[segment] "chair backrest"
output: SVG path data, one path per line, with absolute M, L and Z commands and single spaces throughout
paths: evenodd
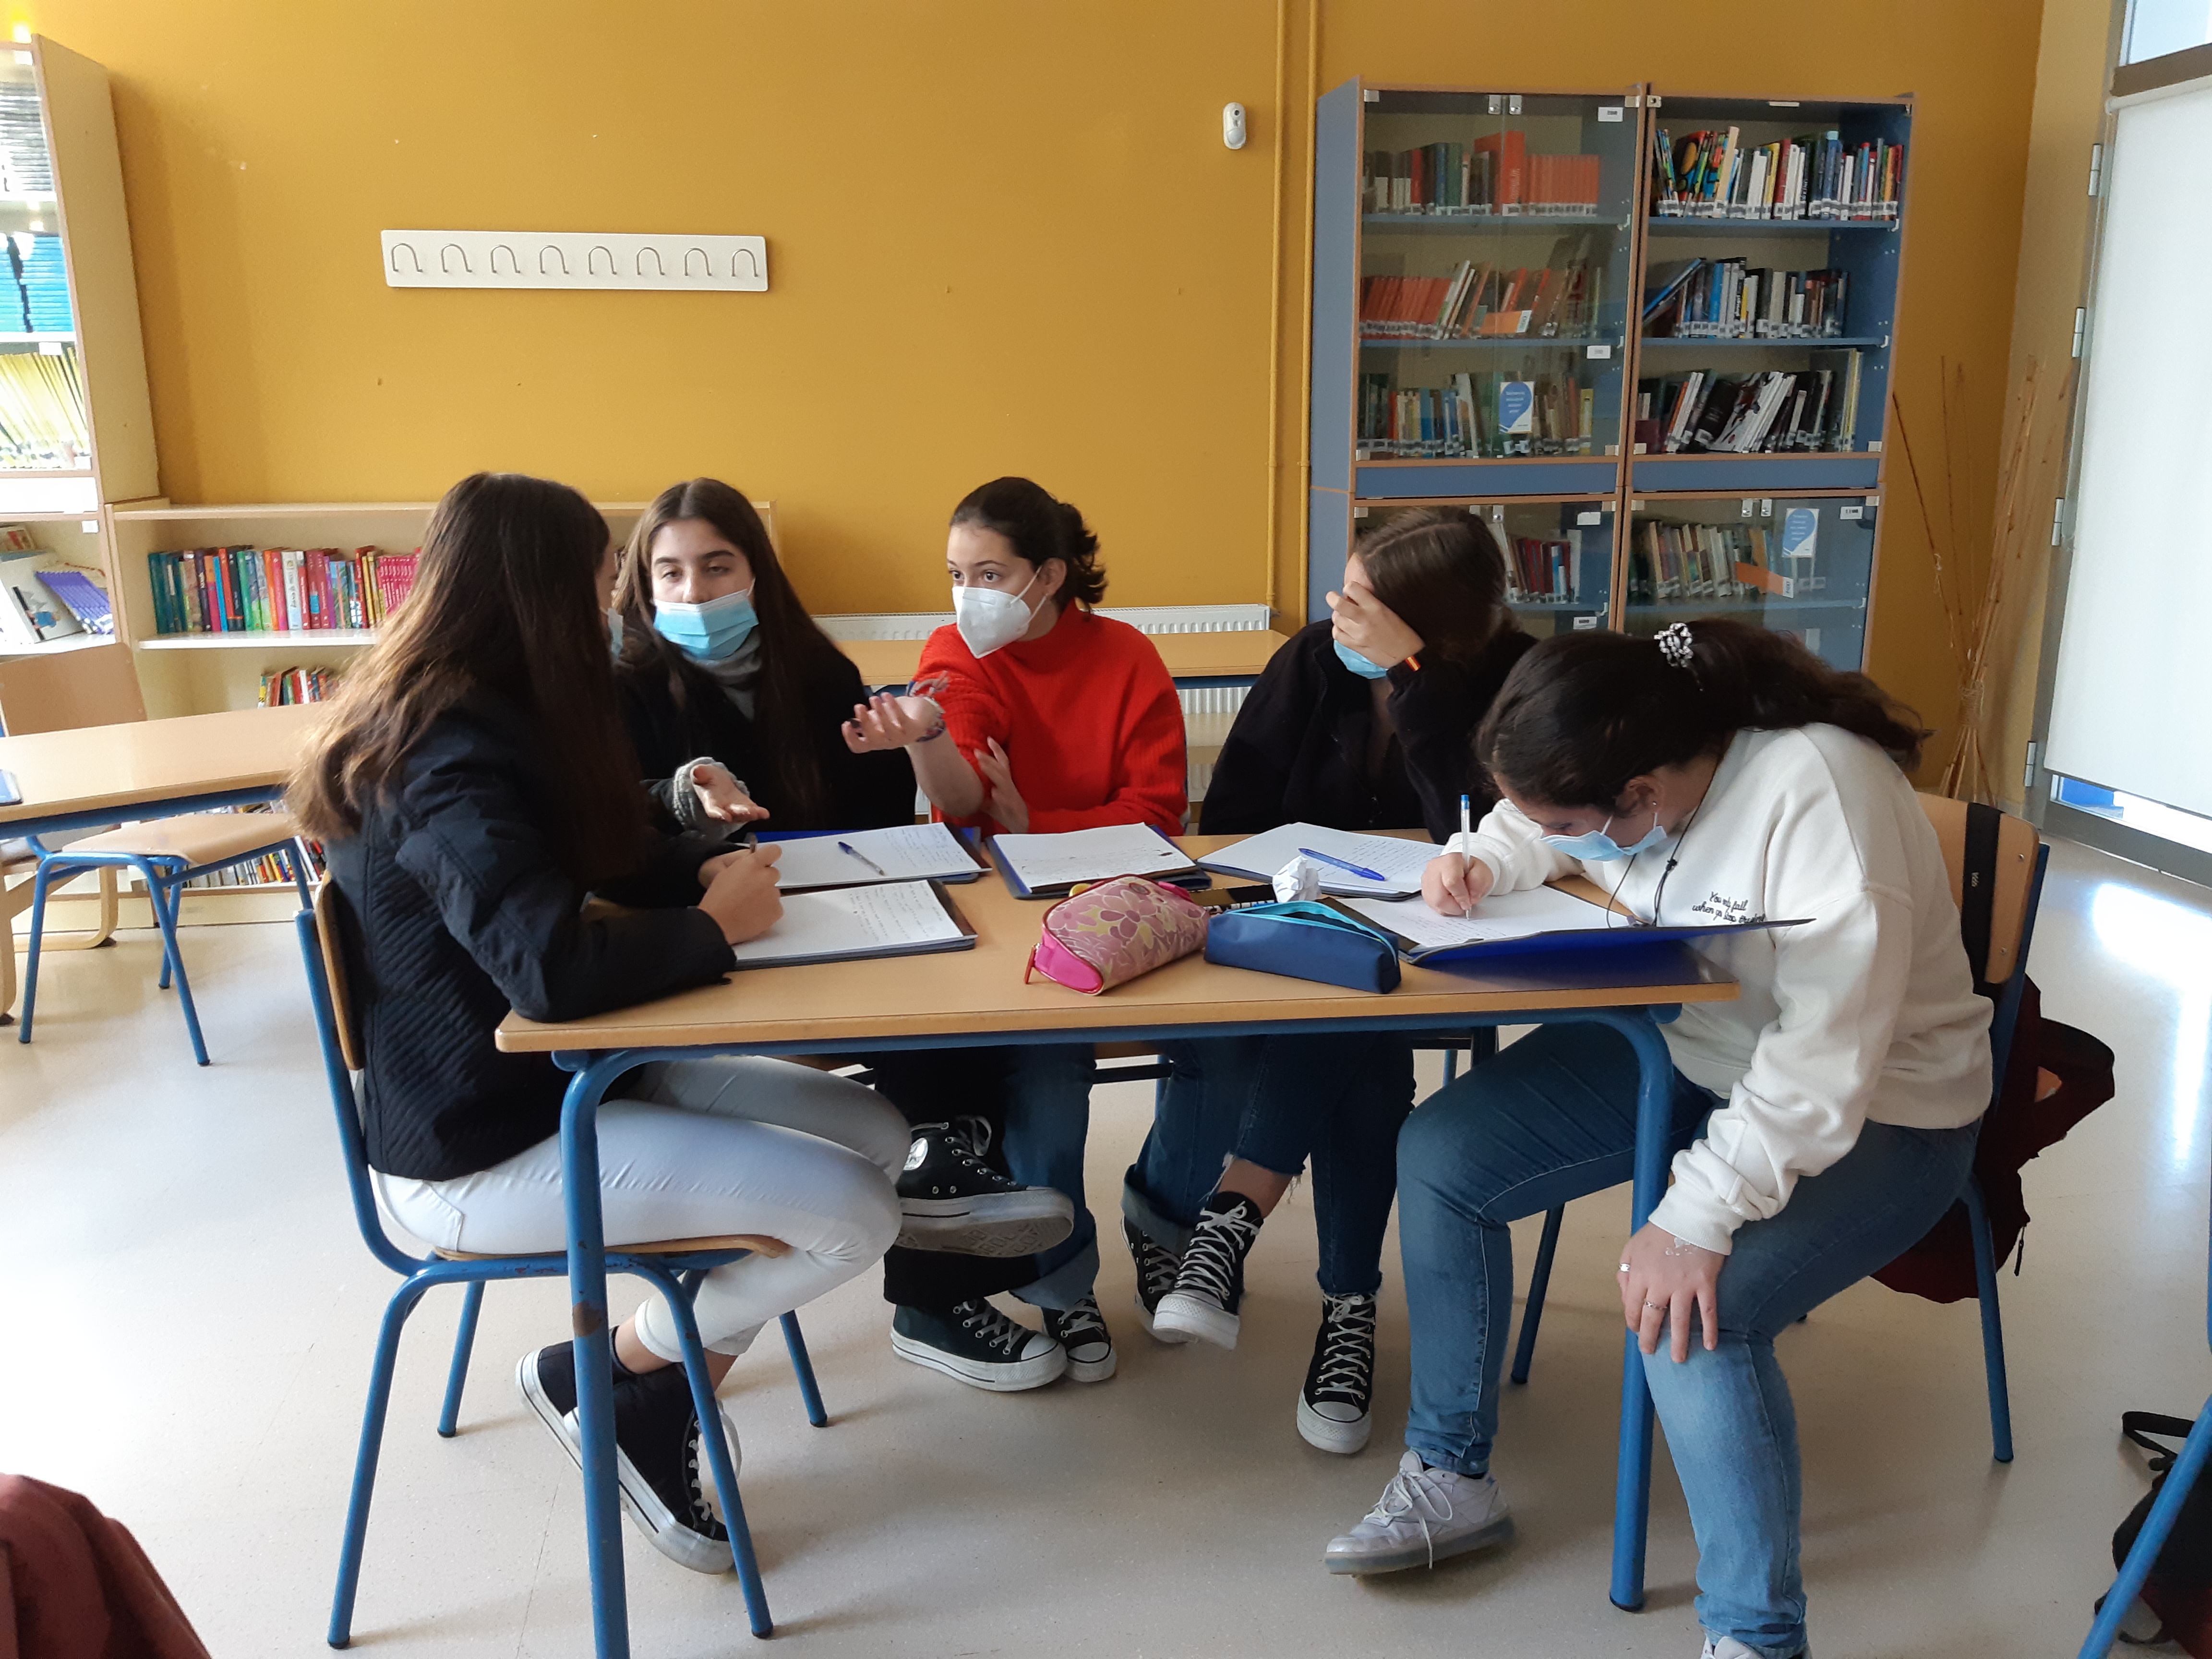
M 15 736 L 144 720 L 146 714 L 142 692 L 128 646 L 112 644 L 51 655 L 0 662 L 0 733 Z
M 404 1275 L 420 1264 L 394 1244 L 385 1230 L 371 1183 L 353 1075 L 362 1052 L 344 992 L 343 931 L 349 922 L 343 900 L 334 882 L 325 880 L 319 889 L 313 909 L 299 912 L 295 922 L 322 1053 L 326 1085 L 337 1124 L 349 1187 L 358 1227 L 368 1249 L 386 1266 Z
M 1993 894 L 1989 895 L 1989 944 L 1984 959 L 1969 963 L 1978 981 L 1992 987 L 2007 984 L 2021 962 L 2030 925 L 2039 864 L 2040 838 L 2033 826 L 2016 817 L 1998 812 Z M 1954 899 L 1965 917 L 1968 911 L 1967 871 L 1969 803 L 1922 793 L 1917 798 L 1935 830 L 1942 849 Z

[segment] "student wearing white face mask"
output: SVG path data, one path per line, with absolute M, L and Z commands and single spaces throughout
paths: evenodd
M 1698 947 L 1741 986 L 1738 1000 L 1688 1006 L 1662 1030 L 1674 1064 L 1673 1184 L 1645 1225 L 1621 1245 L 1616 1278 L 1697 1536 L 1705 1659 L 1798 1659 L 1806 1650 L 1796 1425 L 1773 1340 L 1808 1310 L 1888 1263 L 1919 1239 L 1963 1189 L 1990 1087 L 1989 1002 L 1975 994 L 1941 848 L 1905 775 L 1925 734 L 1868 678 L 1834 672 L 1784 636 L 1735 621 L 1670 625 L 1655 641 L 1591 632 L 1546 640 L 1518 664 L 1480 729 L 1476 750 L 1504 796 L 1474 839 L 1472 862 L 1448 851 L 1429 865 L 1424 896 L 1445 913 L 1574 872 L 1589 875 L 1645 923 L 1809 919 L 1788 929 L 1732 933 Z M 1366 1518 L 1326 1547 L 1330 1571 L 1367 1574 L 1431 1563 L 1498 1541 L 1511 1527 L 1490 1465 L 1512 1281 L 1509 1223 L 1630 1178 L 1638 1115 L 1638 1065 L 1625 1037 L 1585 1027 L 1548 1025 L 1510 1045 L 1418 1108 L 1399 1136 L 1400 1228 L 1412 1347 L 1411 1406 L 1401 1468 Z
M 1187 791 L 1183 720 L 1173 683 L 1154 646 L 1138 629 L 1095 613 L 1106 586 L 1097 541 L 1078 511 L 1027 479 L 1005 477 L 971 491 L 953 513 L 946 549 L 957 622 L 933 634 L 921 657 L 915 695 L 879 696 L 853 709 L 845 740 L 857 753 L 902 748 L 940 817 L 992 832 L 1046 833 L 1112 824 L 1148 823 L 1170 835 L 1182 832 Z M 1032 1389 L 1064 1374 L 1083 1382 L 1112 1376 L 1115 1352 L 1096 1304 L 1097 1224 L 1083 1203 L 1083 1160 L 1092 1060 L 1089 1046 L 1051 1045 L 879 1057 L 878 1085 L 918 1127 L 921 1163 L 911 1164 L 900 1191 L 979 1177 L 962 1160 L 996 1151 L 1013 1180 L 1056 1188 L 1074 1201 L 1074 1231 L 1034 1258 L 998 1261 L 897 1249 L 886 1260 L 886 1296 L 896 1306 L 893 1343 L 900 1356 L 987 1390 Z M 1042 1336 L 1008 1320 L 982 1298 L 1006 1290 L 1045 1310 Z M 981 1118 L 988 1133 L 959 1121 Z
M 915 795 L 908 769 L 890 755 L 852 753 L 836 735 L 843 714 L 865 692 L 859 672 L 805 612 L 780 563 L 761 520 L 741 492 L 714 478 L 696 478 L 663 490 L 640 519 L 625 550 L 615 602 L 617 679 L 625 720 L 651 795 L 672 828 L 714 832 L 757 823 L 772 830 L 864 829 L 912 822 Z

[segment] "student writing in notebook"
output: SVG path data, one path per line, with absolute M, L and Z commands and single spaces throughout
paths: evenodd
M 1395 1188 L 1396 1132 L 1413 1103 L 1413 1038 L 1398 1033 L 1218 1039 L 1163 1045 L 1173 1069 L 1151 1131 L 1125 1182 L 1123 1233 L 1136 1261 L 1139 1306 L 1152 1335 L 1173 1342 L 1192 1336 L 1235 1345 L 1244 1261 L 1262 1221 L 1311 1159 L 1322 1312 L 1295 1419 L 1303 1437 L 1327 1451 L 1357 1452 L 1368 1438 L 1382 1248 Z M 1503 556 L 1486 523 L 1463 513 L 1403 514 L 1362 540 L 1346 564 L 1343 592 L 1331 594 L 1332 618 L 1308 625 L 1274 656 L 1240 709 L 1206 792 L 1202 825 L 1207 832 L 1257 833 L 1293 821 L 1360 830 L 1423 827 L 1437 841 L 1456 830 L 1463 793 L 1486 810 L 1494 798 L 1473 760 L 1472 736 L 1510 671 L 1534 642 L 1517 629 L 1504 599 Z
M 776 921 L 775 848 L 733 853 L 705 838 L 652 831 L 615 703 L 606 613 L 617 561 L 600 514 L 573 489 L 533 477 L 479 474 L 455 485 L 432 515 L 410 602 L 347 678 L 291 788 L 291 807 L 321 841 L 351 921 L 343 943 L 367 1051 L 362 1107 L 368 1156 L 381 1199 L 404 1228 L 442 1249 L 500 1254 L 559 1251 L 565 1239 L 559 1124 L 567 1077 L 547 1055 L 501 1053 L 493 1033 L 510 1007 L 538 1020 L 574 1019 L 715 981 L 732 967 L 732 948 Z M 605 1237 L 610 1244 L 749 1233 L 782 1241 L 787 1255 L 753 1255 L 709 1272 L 695 1303 L 710 1371 L 718 1382 L 765 1324 L 867 1268 L 900 1231 L 896 1182 L 909 1140 L 897 1113 L 862 1087 L 786 1061 L 713 1058 L 646 1064 L 617 1082 L 598 1115 Z M 626 1510 L 665 1554 L 702 1571 L 729 1569 L 727 1536 L 702 1493 L 698 1433 L 673 1320 L 657 1297 L 614 1332 L 616 1439 Z M 572 1346 L 564 1341 L 524 1358 L 518 1376 L 525 1398 L 558 1438 L 576 1401 Z M 583 900 L 595 891 L 625 908 L 587 916 Z
M 1580 871 L 1647 922 L 1810 917 L 1802 927 L 1719 935 L 1697 947 L 1741 984 L 1737 1000 L 1686 1006 L 1662 1031 L 1674 1063 L 1673 1183 L 1647 1224 L 1621 1245 L 1616 1282 L 1693 1521 L 1707 1659 L 1793 1659 L 1805 1651 L 1797 1442 L 1790 1392 L 1773 1350 L 1778 1331 L 1915 1243 L 1961 1193 L 1990 1085 L 1990 1003 L 1975 994 L 1941 848 L 1905 774 L 1926 734 L 1863 676 L 1838 673 L 1782 635 L 1717 619 L 1671 625 L 1653 640 L 1596 632 L 1549 639 L 1519 665 L 1481 729 L 1479 750 L 1504 795 L 1474 836 L 1472 863 L 1449 851 L 1431 863 L 1424 893 L 1443 910 Z M 1626 1037 L 1595 1027 L 1541 1026 L 1423 1103 L 1400 1134 L 1401 1236 L 1411 1332 L 1412 1400 L 1401 1468 L 1366 1517 L 1326 1547 L 1331 1571 L 1370 1573 L 1422 1565 L 1497 1541 L 1511 1526 L 1491 1463 L 1512 1280 L 1508 1223 L 1631 1177 L 1639 1071 Z
M 776 830 L 865 829 L 913 822 L 915 796 L 911 771 L 894 754 L 852 752 L 837 735 L 844 714 L 866 694 L 859 672 L 806 613 L 783 569 L 761 520 L 744 495 L 720 481 L 702 477 L 664 489 L 639 520 L 625 550 L 613 608 L 620 622 L 616 672 L 625 722 L 652 795 L 674 827 L 712 832 L 757 823 Z
M 878 697 L 855 708 L 845 739 L 860 752 L 903 747 L 938 813 L 955 823 L 1036 834 L 1126 823 L 1180 833 L 1187 788 L 1182 718 L 1172 681 L 1155 647 L 1138 630 L 1096 613 L 1106 582 L 1096 539 L 1078 510 L 1027 479 L 1006 477 L 973 490 L 954 511 L 945 548 L 957 622 L 933 633 L 922 653 L 915 695 Z M 981 1160 L 994 1146 L 1013 1180 L 1065 1193 L 1075 1208 L 1073 1232 L 1030 1261 L 991 1261 L 894 1251 L 885 1267 L 897 1353 L 981 1388 L 1006 1391 L 1040 1386 L 1063 1373 L 1085 1382 L 1111 1376 L 1116 1356 L 1096 1302 L 1097 1224 L 1083 1203 L 1083 1163 L 1093 1059 L 1089 1045 L 1047 1045 L 878 1057 L 878 1085 L 918 1127 L 917 1156 L 900 1189 L 916 1202 L 937 1189 L 954 1194 L 991 1179 Z M 982 1298 L 1007 1289 L 1044 1310 L 1043 1336 L 1008 1320 Z

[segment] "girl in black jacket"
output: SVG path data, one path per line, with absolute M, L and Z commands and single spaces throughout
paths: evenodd
M 733 853 L 703 837 L 651 832 L 614 701 L 606 614 L 617 561 L 600 514 L 571 489 L 531 477 L 478 474 L 453 487 L 432 516 L 411 599 L 348 678 L 291 793 L 295 811 L 319 839 L 352 918 L 345 951 L 367 1046 L 362 1116 L 380 1194 L 403 1226 L 441 1249 L 492 1254 L 553 1252 L 565 1248 L 559 1127 L 565 1079 L 549 1055 L 500 1053 L 493 1032 L 509 1007 L 538 1020 L 569 1020 L 715 981 L 734 965 L 731 945 L 763 933 L 780 916 L 773 848 Z M 900 1230 L 895 1184 L 909 1139 L 898 1112 L 859 1085 L 782 1061 L 708 1058 L 644 1065 L 617 1084 L 598 1115 L 605 1238 L 610 1244 L 748 1233 L 784 1241 L 787 1255 L 752 1255 L 708 1273 L 695 1304 L 715 1382 L 765 1323 L 852 1277 L 880 1258 Z M 728 1537 L 695 1482 L 699 1434 L 672 1319 L 657 1297 L 614 1333 L 615 1414 L 624 1507 L 663 1553 L 702 1571 L 729 1569 Z M 519 1378 L 525 1397 L 562 1443 L 577 1396 L 572 1346 L 564 1342 L 523 1358 Z M 586 915 L 590 891 L 632 908 Z
M 1413 1039 L 1391 1033 L 1216 1039 L 1162 1046 L 1174 1069 L 1152 1128 L 1124 1185 L 1124 1235 L 1136 1260 L 1139 1307 L 1155 1337 L 1236 1344 L 1244 1261 L 1262 1221 L 1310 1157 L 1313 1164 L 1323 1314 L 1296 1417 L 1300 1435 L 1322 1450 L 1354 1453 L 1367 1441 L 1381 1250 L 1395 1188 L 1395 1138 L 1413 1103 Z M 1465 514 L 1405 514 L 1363 540 L 1347 562 L 1343 592 L 1329 594 L 1332 620 L 1311 623 L 1276 654 L 1239 711 L 1208 787 L 1201 819 L 1206 833 L 1255 833 L 1297 821 L 1358 831 L 1422 826 L 1439 842 L 1457 829 L 1462 793 L 1478 818 L 1495 799 L 1473 758 L 1473 735 L 1508 674 L 1534 641 L 1516 629 L 1504 600 L 1504 556 L 1485 524 Z
M 713 831 L 764 820 L 774 830 L 852 830 L 913 823 L 915 796 L 912 771 L 896 753 L 851 753 L 840 735 L 852 708 L 867 698 L 858 671 L 807 614 L 784 573 L 762 521 L 744 494 L 713 478 L 696 478 L 661 491 L 632 532 L 617 587 L 617 673 L 623 716 L 652 797 L 668 827 Z

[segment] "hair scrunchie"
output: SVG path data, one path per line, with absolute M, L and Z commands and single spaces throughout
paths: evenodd
M 1678 622 L 1658 631 L 1654 639 L 1668 666 L 1688 671 L 1693 667 L 1693 640 L 1686 623 Z

